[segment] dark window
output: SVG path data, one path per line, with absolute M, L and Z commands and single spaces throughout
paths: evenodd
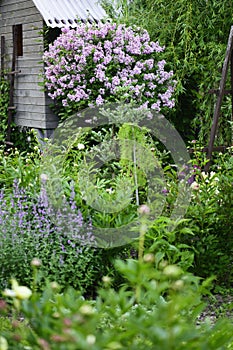
M 17 56 L 23 56 L 23 31 L 22 24 L 16 24 L 18 25 L 13 25 L 13 43 L 16 57 Z
M 57 27 L 52 28 L 45 25 L 44 26 L 44 49 L 47 50 L 48 50 L 49 44 L 53 43 L 56 38 L 61 34 L 61 28 Z

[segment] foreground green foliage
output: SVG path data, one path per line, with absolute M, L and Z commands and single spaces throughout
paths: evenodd
M 207 320 L 197 326 L 197 318 L 204 306 L 201 298 L 202 294 L 208 291 L 208 281 L 200 283 L 199 279 L 189 274 L 185 274 L 178 266 L 162 264 L 157 270 L 155 266 L 155 257 L 151 253 L 139 261 L 130 259 L 125 262 L 117 261 L 116 266 L 125 279 L 124 285 L 117 292 L 111 286 L 111 279 L 107 276 L 103 278 L 103 288 L 99 289 L 96 301 L 88 301 L 83 298 L 78 291 L 69 288 L 65 293 L 59 293 L 59 287 L 56 283 L 48 284 L 42 294 L 34 291 L 31 297 L 28 288 L 20 287 L 14 282 L 12 286 L 14 308 L 23 316 L 28 325 L 22 335 L 16 326 L 13 331 L 3 330 L 0 335 L 7 340 L 10 349 L 63 349 L 70 350 L 93 349 L 97 350 L 102 349 L 110 350 L 117 349 L 207 349 L 233 349 L 233 325 L 226 319 L 221 319 L 214 326 Z M 5 295 L 9 295 L 10 291 L 5 291 Z M 7 306 L 3 311 L 7 312 Z

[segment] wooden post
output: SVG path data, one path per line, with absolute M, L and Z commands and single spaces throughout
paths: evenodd
M 15 29 L 15 26 L 13 26 L 13 46 L 12 59 L 12 63 L 11 70 L 12 74 L 10 74 L 10 87 L 9 98 L 8 117 L 7 129 L 6 138 L 6 143 L 11 144 L 10 139 L 11 141 L 11 127 L 13 115 L 13 112 L 15 109 L 13 102 L 14 104 L 14 92 L 15 68 L 16 64 L 17 46 L 17 33 Z
M 209 169 L 212 156 L 213 149 L 216 133 L 219 118 L 221 107 L 222 102 L 224 94 L 224 91 L 227 75 L 228 66 L 231 59 L 232 54 L 233 42 L 233 26 L 231 26 L 226 52 L 226 54 L 222 70 L 222 75 L 219 88 L 219 92 L 217 96 L 217 100 L 214 113 L 213 120 L 208 148 L 207 157 L 208 161 L 206 165 L 205 166 L 205 171 L 208 171 Z
M 231 53 L 230 62 L 230 66 L 231 82 L 231 99 L 232 107 L 231 118 L 231 122 L 233 122 L 233 50 Z M 231 136 L 231 144 L 233 144 L 233 129 L 232 127 Z
M 4 76 L 5 66 L 5 37 L 3 36 L 1 36 L 1 78 L 5 77 Z

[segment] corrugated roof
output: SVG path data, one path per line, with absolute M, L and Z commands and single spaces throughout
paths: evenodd
M 77 27 L 77 19 L 86 20 L 97 21 L 101 21 L 105 16 L 106 18 L 106 13 L 97 0 L 32 0 L 44 19 L 47 25 L 51 27 L 66 27 L 64 26 Z

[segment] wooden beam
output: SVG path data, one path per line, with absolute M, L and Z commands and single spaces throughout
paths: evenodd
M 11 74 L 10 77 L 10 84 L 9 99 L 8 118 L 7 127 L 6 138 L 6 142 L 9 144 L 11 140 L 11 127 L 13 115 L 14 107 L 14 86 L 15 74 Z M 13 37 L 13 43 L 12 62 L 11 71 L 14 72 L 15 70 L 16 65 L 17 45 L 17 33 L 14 26 L 13 27 L 12 35 Z
M 232 97 L 231 102 L 232 106 L 231 117 L 231 121 L 233 121 L 233 55 L 231 51 L 230 65 L 231 81 L 231 89 Z
M 6 75 L 9 75 L 21 73 L 21 70 L 16 71 L 8 72 L 7 71 Z
M 3 36 L 1 36 L 1 78 L 5 77 L 4 76 L 5 66 L 5 37 Z
M 200 152 L 207 153 L 209 149 L 208 147 L 205 147 L 201 148 L 191 148 L 188 150 L 191 154 L 196 152 L 196 151 Z M 225 152 L 227 148 L 231 147 L 229 146 L 225 146 L 221 145 L 223 146 L 217 146 L 213 147 L 212 152 Z
M 219 89 L 210 89 L 208 92 L 208 93 L 213 94 L 219 95 Z M 224 90 L 223 93 L 225 95 L 232 94 L 232 89 L 230 90 Z

